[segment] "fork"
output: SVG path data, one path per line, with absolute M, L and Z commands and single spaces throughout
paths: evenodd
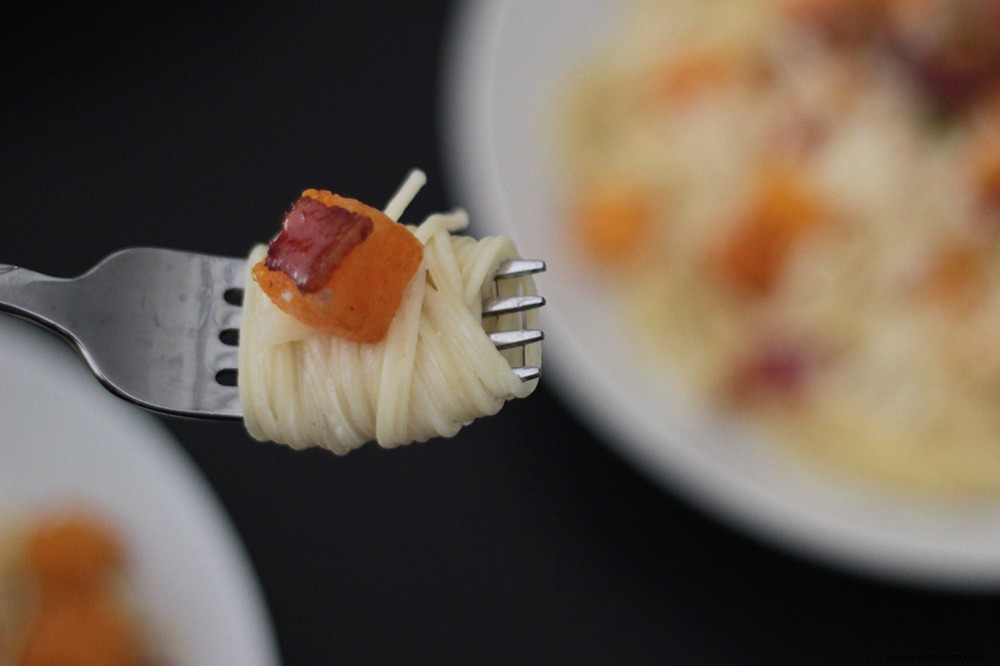
M 90 270 L 77 278 L 55 278 L 12 265 L 0 264 L 0 310 L 32 321 L 61 335 L 76 347 L 100 382 L 116 395 L 152 411 L 179 416 L 216 419 L 242 419 L 238 387 L 238 340 L 246 265 L 246 259 L 148 247 L 122 249 L 106 257 Z M 528 311 L 546 303 L 541 296 L 491 297 L 483 301 L 483 317 Z M 492 332 L 490 338 L 498 349 L 521 347 L 543 339 L 543 331 L 523 328 L 518 329 Z M 500 265 L 495 277 L 496 281 L 542 272 L 546 264 L 535 260 L 513 260 Z M 539 377 L 541 368 L 521 366 L 512 369 L 525 382 Z

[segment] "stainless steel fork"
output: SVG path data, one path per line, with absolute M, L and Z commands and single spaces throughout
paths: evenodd
M 77 278 L 55 278 L 14 266 L 0 264 L 0 311 L 27 318 L 65 337 L 78 349 L 95 375 L 112 392 L 149 410 L 181 416 L 223 419 L 242 419 L 238 387 L 238 336 L 246 263 L 243 259 L 156 248 L 128 248 L 110 255 L 89 271 Z M 541 307 L 543 297 L 520 296 L 484 302 L 484 317 Z M 513 330 L 489 334 L 499 349 L 541 341 L 541 330 Z M 544 262 L 519 260 L 501 266 L 495 278 L 499 280 L 545 270 Z M 525 381 L 539 377 L 539 367 L 513 369 Z

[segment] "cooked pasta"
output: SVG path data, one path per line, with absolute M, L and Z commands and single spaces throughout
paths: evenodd
M 528 396 L 538 381 L 521 382 L 511 365 L 540 365 L 540 350 L 537 343 L 517 352 L 499 352 L 488 336 L 488 331 L 521 327 L 521 314 L 482 318 L 482 300 L 500 289 L 500 295 L 534 294 L 534 281 L 528 276 L 493 282 L 493 275 L 501 262 L 519 257 L 513 242 L 505 237 L 474 238 L 456 234 L 469 224 L 465 212 L 432 215 L 410 230 L 425 247 L 420 267 L 405 288 L 403 299 L 384 339 L 376 343 L 355 342 L 309 328 L 282 311 L 248 278 L 239 349 L 239 383 L 246 427 L 255 438 L 283 443 L 295 448 L 321 446 L 341 455 L 372 440 L 386 447 L 452 435 L 477 417 L 496 414 L 507 400 Z M 400 215 L 423 182 L 423 173 L 413 172 L 385 210 L 393 219 Z M 259 244 L 250 254 L 249 265 L 254 265 L 266 255 L 267 247 Z M 523 313 L 529 327 L 537 325 L 537 312 Z
M 869 0 L 831 2 L 825 0 L 645 0 L 574 79 L 559 125 L 571 206 L 571 231 L 585 260 L 614 282 L 645 351 L 702 401 L 761 426 L 805 460 L 921 492 L 975 493 L 1000 491 L 1000 106 L 1000 44 L 991 30 L 1000 18 L 1000 2 Z

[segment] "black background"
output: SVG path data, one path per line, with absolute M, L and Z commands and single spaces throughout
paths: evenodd
M 1000 663 L 997 596 L 914 589 L 828 570 L 752 541 L 690 507 L 625 464 L 543 384 L 535 395 L 467 428 L 457 438 L 385 451 L 372 444 L 341 459 L 322 451 L 299 452 L 250 440 L 239 424 L 163 419 L 211 483 L 240 533 L 260 579 L 286 664 L 637 664 L 844 664 L 886 663 L 890 656 L 983 655 L 984 663 Z M 0 260 L 58 276 L 77 275 L 116 248 L 147 244 L 238 256 L 273 233 L 288 203 L 305 187 L 325 187 L 376 204 L 384 202 L 411 166 L 424 168 L 430 181 L 409 212 L 410 218 L 464 204 L 451 188 L 442 158 L 441 69 L 452 2 L 353 1 L 323 3 L 137 3 L 133 7 L 35 5 L 33 10 L 3 9 L 0 93 Z

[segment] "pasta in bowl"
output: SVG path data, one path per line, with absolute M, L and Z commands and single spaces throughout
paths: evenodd
M 250 255 L 239 349 L 240 392 L 246 427 L 253 437 L 298 447 L 321 446 L 341 455 L 373 439 L 386 448 L 437 437 L 451 437 L 474 418 L 496 414 L 507 400 L 529 396 L 539 381 L 514 371 L 518 368 L 540 368 L 541 352 L 538 341 L 500 350 L 490 332 L 538 329 L 538 312 L 534 309 L 483 317 L 483 300 L 537 294 L 531 272 L 495 280 L 500 266 L 520 257 L 511 239 L 501 236 L 476 239 L 454 233 L 465 229 L 469 220 L 463 211 L 432 215 L 417 226 L 405 227 L 395 222 L 425 180 L 422 172 L 414 171 L 382 213 L 371 210 L 364 213 L 379 219 L 418 251 L 403 280 L 396 280 L 401 292 L 380 336 L 362 333 L 359 340 L 326 332 L 289 314 L 278 305 L 291 299 L 284 290 L 271 297 L 261 287 L 260 268 L 268 258 L 268 245 L 257 245 Z M 360 280 L 380 281 L 379 264 L 375 273 Z M 337 271 L 349 267 L 350 253 Z
M 921 494 L 974 495 L 1000 493 L 1000 254 L 1000 133 L 1000 51 L 987 28 L 1000 19 L 1000 3 L 782 0 L 758 3 L 677 1 L 639 3 L 623 30 L 587 60 L 577 73 L 559 124 L 571 201 L 567 227 L 585 261 L 611 279 L 624 302 L 635 338 L 701 400 L 776 434 L 790 452 L 828 467 Z
M 614 264 L 612 256 L 591 256 L 577 211 L 591 185 L 595 195 L 603 189 L 605 202 L 630 189 L 582 177 L 603 164 L 593 143 L 571 146 L 574 129 L 587 124 L 606 139 L 618 132 L 627 140 L 602 166 L 645 189 L 642 178 L 674 179 L 670 197 L 647 199 L 657 214 L 680 202 L 689 208 L 755 202 L 752 192 L 792 192 L 786 199 L 809 201 L 810 183 L 777 186 L 783 170 L 754 170 L 740 188 L 728 190 L 716 174 L 742 155 L 729 145 L 761 124 L 751 124 L 767 106 L 740 103 L 713 109 L 711 103 L 686 114 L 693 124 L 701 117 L 706 131 L 687 135 L 662 121 L 656 133 L 621 123 L 634 99 L 627 83 L 642 84 L 635 75 L 644 61 L 662 63 L 722 25 L 730 31 L 706 40 L 742 49 L 748 40 L 734 38 L 775 15 L 776 3 L 633 2 L 610 6 L 597 0 L 466 2 L 464 13 L 457 19 L 448 72 L 450 134 L 447 143 L 457 184 L 491 233 L 513 233 L 560 268 L 547 276 L 547 337 L 555 342 L 547 352 L 547 382 L 608 445 L 656 482 L 740 531 L 809 558 L 838 567 L 914 584 L 995 588 L 1000 583 L 1000 549 L 994 537 L 1000 527 L 1000 498 L 989 486 L 942 484 L 942 474 L 928 484 L 903 471 L 910 464 L 904 457 L 897 472 L 887 448 L 883 473 L 861 467 L 837 456 L 835 448 L 813 446 L 715 380 L 732 374 L 699 373 L 690 368 L 723 367 L 693 331 L 709 323 L 708 333 L 722 336 L 727 316 L 703 296 L 723 289 L 719 273 L 694 275 L 671 284 L 637 274 L 654 261 Z M 883 171 L 876 160 L 857 158 L 869 142 L 889 141 L 907 125 L 855 135 L 853 158 L 841 151 L 841 175 L 855 175 L 850 201 L 875 191 L 894 171 Z M 652 233 L 633 246 L 655 260 L 654 251 L 679 240 L 679 232 L 647 227 Z M 728 329 L 733 350 L 776 349 L 772 335 L 760 339 Z M 772 404 L 779 415 L 802 409 L 814 389 Z M 914 209 L 951 179 L 941 170 L 935 188 L 909 187 Z M 834 229 L 821 216 L 803 230 L 809 246 Z M 693 327 L 679 340 L 659 335 L 653 322 L 666 320 L 675 331 L 688 323 Z M 890 393 L 870 384 L 871 405 L 892 412 Z M 782 336 L 790 351 L 813 348 L 812 336 Z M 778 379 L 796 368 L 772 354 L 773 364 L 764 364 Z M 932 165 L 895 154 L 896 165 L 927 170 Z M 964 406 L 974 428 L 989 421 L 990 416 Z M 881 230 L 887 239 L 900 232 L 907 220 L 897 220 Z M 669 115 L 669 105 L 637 101 L 645 109 Z M 722 223 L 702 228 L 706 238 L 720 238 Z M 805 77 L 800 82 L 817 92 L 823 80 Z M 881 287 L 903 291 L 898 274 Z M 668 227 L 685 226 L 676 214 L 663 219 Z M 890 333 L 881 339 L 891 353 L 898 343 Z M 593 103 L 591 113 L 574 106 L 582 98 Z M 833 8 L 866 3 L 816 2 Z M 726 113 L 733 119 L 726 125 L 711 122 Z M 946 450 L 950 435 L 940 438 L 938 450 Z M 777 325 L 766 333 L 794 333 Z M 721 22 L 706 21 L 710 13 L 722 17 Z M 585 153 L 585 161 L 574 163 L 574 156 Z

